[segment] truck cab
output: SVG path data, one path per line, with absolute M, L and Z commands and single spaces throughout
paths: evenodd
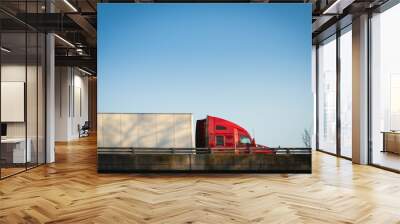
M 248 144 L 251 144 L 253 141 L 250 135 L 245 129 L 234 123 L 217 117 L 207 116 L 208 145 L 211 148 L 227 148 L 244 147 Z
M 250 150 L 250 148 L 258 149 L 267 147 L 261 146 L 256 145 L 255 141 L 250 135 L 247 130 L 238 125 L 234 123 L 221 118 L 211 116 L 207 116 L 207 118 L 202 120 L 198 120 L 196 124 L 196 147 L 201 148 L 211 148 L 211 150 L 221 150 L 225 149 L 230 150 L 240 148 Z

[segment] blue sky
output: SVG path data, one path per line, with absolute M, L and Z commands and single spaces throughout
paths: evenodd
M 313 109 L 311 87 L 311 4 L 142 4 L 114 4 L 106 3 L 98 5 L 98 112 L 189 112 L 194 114 L 195 119 L 203 119 L 207 114 L 225 118 L 241 125 L 255 135 L 257 143 L 273 146 L 303 147 L 301 136 L 304 129 L 312 127 L 312 117 Z

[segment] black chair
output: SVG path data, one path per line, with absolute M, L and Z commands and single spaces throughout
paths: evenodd
M 89 121 L 85 121 L 84 125 L 80 127 L 78 127 L 79 129 L 79 138 L 81 137 L 85 137 L 89 136 L 89 133 L 90 125 Z

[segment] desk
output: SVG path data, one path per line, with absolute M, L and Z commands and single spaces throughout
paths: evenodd
M 6 139 L 1 139 L 2 148 L 2 156 L 7 162 L 16 164 L 20 163 L 31 162 L 31 140 L 29 137 L 27 140 L 28 143 L 26 149 L 27 149 L 25 152 L 25 138 L 4 138 Z
M 383 134 L 383 152 L 390 152 L 398 154 L 400 154 L 400 132 L 394 132 L 388 131 L 390 132 L 382 132 Z

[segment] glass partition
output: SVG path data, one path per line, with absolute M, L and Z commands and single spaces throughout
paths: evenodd
M 31 154 L 30 141 L 27 145 L 26 136 L 27 131 L 26 120 L 26 81 L 27 69 L 26 62 L 27 58 L 26 45 L 26 32 L 14 32 L 12 33 L 1 33 L 1 40 L 2 53 L 1 60 L 1 108 L 1 143 L 0 147 L 1 151 L 1 175 L 4 177 L 20 172 L 26 169 L 26 162 L 31 162 Z
M 45 67 L 44 69 L 46 55 L 45 50 L 45 35 L 29 25 L 17 20 L 11 16 L 0 12 L 0 43 L 1 51 L 0 64 L 1 70 L 0 80 L 1 104 L 0 108 L 1 116 L 0 173 L 0 179 L 12 175 L 27 170 L 45 162 Z M 16 13 L 40 13 L 44 12 L 44 1 L 9 1 L 0 3 L 0 7 L 4 7 L 15 10 Z

